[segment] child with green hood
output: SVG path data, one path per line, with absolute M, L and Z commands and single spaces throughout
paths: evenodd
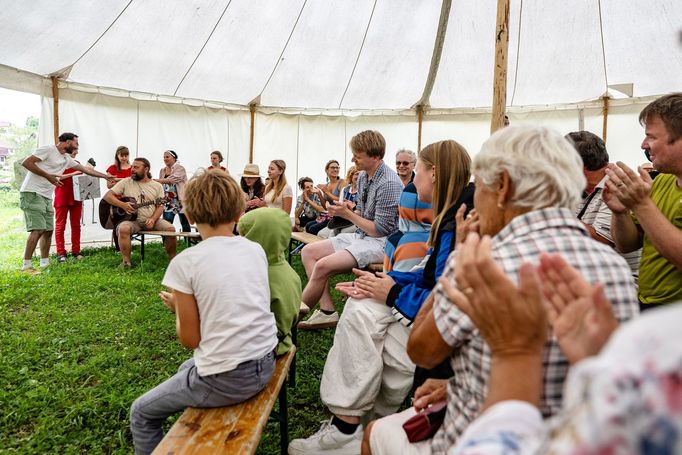
M 275 317 L 277 330 L 278 344 L 276 350 L 277 356 L 286 353 L 292 345 L 292 326 L 298 315 L 301 299 L 302 290 L 300 278 L 286 260 L 286 253 L 290 240 L 292 230 L 290 217 L 280 209 L 272 208 L 261 208 L 249 212 L 242 216 L 238 224 L 238 230 L 240 235 L 261 245 L 266 254 L 268 262 L 268 273 L 271 301 L 271 310 Z

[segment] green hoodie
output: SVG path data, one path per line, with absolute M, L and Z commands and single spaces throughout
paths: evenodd
M 275 354 L 280 355 L 287 352 L 292 345 L 291 332 L 292 326 L 298 316 L 301 300 L 302 289 L 300 277 L 286 261 L 286 254 L 289 244 L 292 230 L 290 218 L 279 208 L 261 208 L 251 211 L 242 216 L 238 224 L 239 234 L 261 245 L 265 252 L 268 260 L 268 272 L 271 301 L 271 310 L 275 316 L 279 342 Z

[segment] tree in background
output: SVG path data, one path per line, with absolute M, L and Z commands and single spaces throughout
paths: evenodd
M 39 121 L 37 117 L 31 116 L 26 119 L 24 126 L 11 125 L 7 127 L 0 128 L 0 141 L 9 146 L 12 150 L 12 154 L 9 159 L 9 163 L 13 169 L 13 179 L 11 179 L 11 183 L 14 188 L 18 190 L 24 178 L 26 171 L 21 164 L 24 158 L 32 153 L 37 148 L 37 144 Z

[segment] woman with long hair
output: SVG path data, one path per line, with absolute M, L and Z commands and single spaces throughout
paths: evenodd
M 107 168 L 106 173 L 114 176 L 117 180 L 107 180 L 107 188 L 111 189 L 117 181 L 127 177 L 130 177 L 132 173 L 132 166 L 129 160 L 129 149 L 125 146 L 118 146 L 115 152 L 115 163 Z
M 165 166 L 160 170 L 159 177 L 156 181 L 162 184 L 164 188 L 164 193 L 166 200 L 163 215 L 163 219 L 172 224 L 177 213 L 180 220 L 183 232 L 191 232 L 190 223 L 184 213 L 184 209 L 182 204 L 184 193 L 184 187 L 187 180 L 186 169 L 177 162 L 178 156 L 176 152 L 172 150 L 166 150 L 163 155 Z
M 250 163 L 246 164 L 240 180 L 240 185 L 245 197 L 246 203 L 246 212 L 262 206 L 264 206 L 263 199 L 265 191 L 265 184 L 263 183 L 259 168 L 257 164 Z
M 333 345 L 327 357 L 320 386 L 321 398 L 333 414 L 331 421 L 324 424 L 318 433 L 307 439 L 295 439 L 289 446 L 289 453 L 315 453 L 323 451 L 319 445 L 323 431 L 325 439 L 338 441 L 337 449 L 347 449 L 349 453 L 359 453 L 362 430 L 359 417 L 373 409 L 378 415 L 389 415 L 397 410 L 408 394 L 412 385 L 415 366 L 405 351 L 412 321 L 445 267 L 449 255 L 456 243 L 455 214 L 458 208 L 466 203 L 468 207 L 472 207 L 473 185 L 469 185 L 471 160 L 465 149 L 454 141 L 443 141 L 425 147 L 419 155 L 417 176 L 414 181 L 419 201 L 432 204 L 433 221 L 428 242 L 430 248 L 426 267 L 408 272 L 373 273 L 354 270 L 358 277 L 355 281 L 337 284 L 337 289 L 349 297 L 337 327 Z
M 269 180 L 265 188 L 265 193 L 263 199 L 265 206 L 270 207 L 279 208 L 288 214 L 291 212 L 293 200 L 293 190 L 288 184 L 285 176 L 286 164 L 284 160 L 273 160 L 268 167 L 268 174 Z
M 336 160 L 332 159 L 327 162 L 325 166 L 325 171 L 327 183 L 318 185 L 324 194 L 328 202 L 336 202 L 339 200 L 341 192 L 346 183 L 344 179 L 339 179 L 340 171 L 340 163 Z

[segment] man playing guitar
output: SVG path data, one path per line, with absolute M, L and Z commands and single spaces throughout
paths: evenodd
M 131 242 L 131 236 L 143 230 L 150 230 L 175 232 L 173 225 L 161 218 L 163 211 L 162 199 L 164 195 L 163 186 L 151 179 L 149 160 L 143 158 L 135 158 L 132 164 L 132 172 L 131 177 L 125 178 L 116 183 L 103 197 L 110 204 L 123 210 L 128 214 L 138 213 L 135 221 L 122 221 L 116 227 L 116 232 L 123 260 L 123 267 L 131 267 L 130 255 L 132 249 Z M 164 237 L 164 245 L 170 260 L 176 255 L 176 237 Z M 137 203 L 121 201 L 118 197 L 133 198 Z M 150 201 L 160 201 L 156 204 L 144 204 Z

